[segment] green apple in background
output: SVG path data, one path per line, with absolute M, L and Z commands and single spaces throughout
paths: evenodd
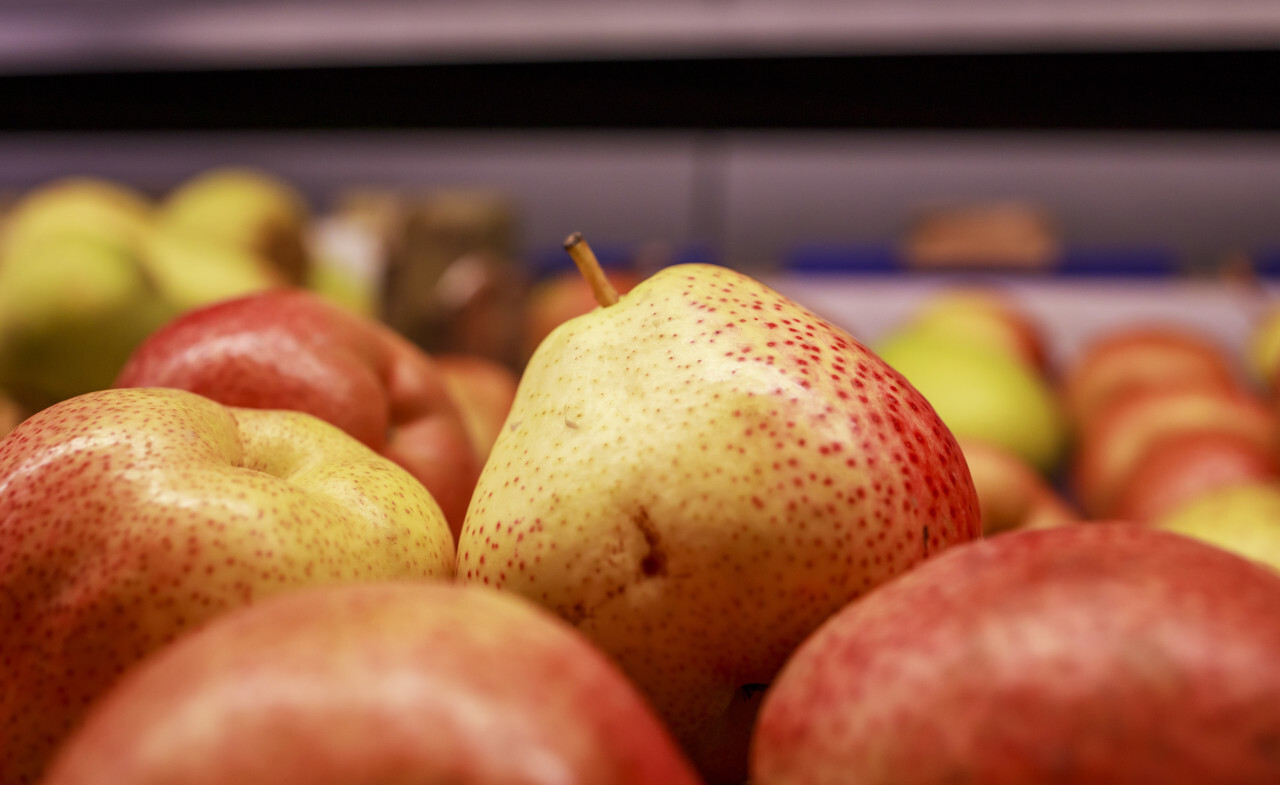
M 697 777 L 649 706 L 611 661 L 560 619 L 515 595 L 473 587 L 382 583 L 303 590 L 228 614 L 141 664 L 96 706 L 81 731 L 67 742 L 43 785 L 227 785 L 552 785 L 697 785 Z
M 35 782 L 60 739 L 76 726 L 89 705 L 137 661 L 222 612 L 304 586 L 388 579 L 448 579 L 453 574 L 453 537 L 436 501 L 412 475 L 328 423 L 301 412 L 227 407 L 194 393 L 168 388 L 129 388 L 93 392 L 53 405 L 29 417 L 0 442 L 0 653 L 6 671 L 0 685 L 0 780 L 8 785 Z
M 619 299 L 592 258 L 580 261 L 603 306 L 557 326 L 537 349 L 526 367 L 506 422 L 481 473 L 458 544 L 458 581 L 521 593 L 565 617 L 618 661 L 652 701 L 709 782 L 741 782 L 746 772 L 746 741 L 760 693 L 795 647 L 834 610 L 940 551 L 980 535 L 976 494 L 964 457 L 953 436 L 919 392 L 847 333 L 745 274 L 713 265 L 676 265 L 662 269 Z M 568 247 L 581 252 L 581 237 L 572 237 Z
M 1152 523 L 1154 527 L 1190 536 L 1257 561 L 1280 572 L 1280 483 L 1273 480 L 1245 482 L 1208 491 L 1162 515 Z
M 922 393 L 957 437 L 981 439 L 1011 450 L 1043 474 L 1051 474 L 1063 459 L 1067 442 L 1067 424 L 1053 386 L 1029 364 L 1006 352 L 932 329 L 914 329 L 909 326 L 892 332 L 874 347 L 879 355 Z
M 269 260 L 286 282 L 302 286 L 309 280 L 311 263 L 307 236 L 309 213 L 305 200 L 290 183 L 266 171 L 247 167 L 218 167 L 194 175 L 169 192 L 158 206 L 157 221 L 165 229 L 206 243 L 237 248 Z
M 108 387 L 124 362 L 143 338 L 177 313 L 139 264 L 134 250 L 84 234 L 46 233 L 13 246 L 0 259 L 0 388 L 6 389 L 27 409 L 33 411 L 78 394 Z

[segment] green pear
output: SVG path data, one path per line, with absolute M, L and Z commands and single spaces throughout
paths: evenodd
M 246 248 L 203 241 L 188 234 L 156 226 L 144 237 L 140 261 L 164 298 L 178 310 L 185 311 L 214 302 L 252 293 L 283 285 L 285 281 L 269 261 Z
M 0 387 L 8 390 L 28 409 L 35 410 L 78 394 L 108 387 L 132 351 L 147 335 L 177 313 L 138 264 L 134 252 L 86 235 L 50 233 L 27 239 L 0 258 Z
M 288 182 L 267 172 L 249 168 L 228 167 L 209 170 L 191 177 L 169 193 L 159 206 L 157 220 L 164 228 L 213 244 L 234 247 L 254 253 L 270 261 L 288 283 L 298 285 L 306 284 L 311 265 L 306 234 L 309 215 L 304 199 Z
M 1051 474 L 1061 463 L 1066 449 L 1067 425 L 1060 403 L 1051 384 L 1030 365 L 1008 353 L 935 330 L 906 328 L 895 331 L 875 345 L 879 355 L 921 391 L 957 436 L 986 440 L 1012 451 L 1044 474 Z
M 745 772 L 745 740 L 760 693 L 799 642 L 841 606 L 950 545 L 980 536 L 976 493 L 959 445 L 927 401 L 910 384 L 846 332 L 745 274 L 714 265 L 695 264 L 666 267 L 618 299 L 577 235 L 567 244 L 605 305 L 561 324 L 541 343 L 528 362 L 506 421 L 479 479 L 458 544 L 457 579 L 520 593 L 556 611 L 614 657 L 653 703 L 710 782 L 740 782 Z
M 1273 481 L 1250 481 L 1210 490 L 1174 508 L 1151 523 L 1154 527 L 1189 536 L 1246 557 L 1280 571 L 1280 485 Z
M 133 248 L 151 223 L 153 206 L 146 196 L 123 184 L 93 177 L 68 177 L 45 183 L 24 194 L 5 217 L 0 243 L 0 252 L 8 255 L 30 242 L 38 242 L 50 235 L 74 235 L 103 244 L 127 250 Z

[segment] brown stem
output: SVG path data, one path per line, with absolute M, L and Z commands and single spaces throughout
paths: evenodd
M 619 301 L 619 295 L 607 278 L 597 258 L 580 232 L 574 232 L 564 242 L 564 247 L 591 288 L 596 301 L 602 306 L 610 306 Z

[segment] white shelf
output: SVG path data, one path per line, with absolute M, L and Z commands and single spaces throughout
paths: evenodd
M 130 0 L 8 0 L 0 10 L 0 70 L 11 72 L 72 69 L 249 66 L 577 58 L 959 51 L 1274 47 L 1280 40 L 1280 4 L 1272 0 L 1079 0 L 1069 3 L 1027 0 L 757 0 L 436 0 L 300 1 Z

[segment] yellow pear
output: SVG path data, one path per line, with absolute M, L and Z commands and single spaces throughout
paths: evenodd
M 21 197 L 6 216 L 0 236 L 0 253 L 14 252 L 30 242 L 38 242 L 50 235 L 75 235 L 104 244 L 128 250 L 134 247 L 152 221 L 153 209 L 151 201 L 141 193 L 120 183 L 92 177 L 69 177 L 52 181 L 32 189 Z
M 437 502 L 412 475 L 331 424 L 303 412 L 227 407 L 195 393 L 165 387 L 99 390 L 50 406 L 27 419 L 0 442 L 0 660 L 5 665 L 0 691 L 0 780 L 8 785 L 34 781 L 60 739 L 74 727 L 90 705 L 134 663 L 222 613 L 302 587 L 384 580 L 449 579 L 453 569 L 453 537 Z
M 206 242 L 245 249 L 271 261 L 288 283 L 304 285 L 309 276 L 310 261 L 306 234 L 309 215 L 304 199 L 289 183 L 270 173 L 253 168 L 226 167 L 205 171 L 188 179 L 168 194 L 159 207 L 157 220 L 168 230 L 186 234 Z
M 1177 507 L 1153 522 L 1155 527 L 1190 536 L 1265 564 L 1280 571 L 1280 484 L 1269 481 L 1251 481 L 1208 491 Z
M 1067 426 L 1064 412 L 1051 384 L 1031 366 L 1011 354 L 930 329 L 906 328 L 894 332 L 876 345 L 877 352 L 924 394 L 957 437 L 986 440 L 1010 450 L 1044 474 L 1051 474 L 1059 465 L 1066 450 Z
M 560 613 L 615 658 L 649 697 L 710 782 L 742 782 L 746 765 L 745 740 L 759 695 L 794 648 L 835 610 L 942 550 L 980 536 L 976 492 L 959 445 L 922 395 L 847 332 L 746 275 L 721 266 L 698 264 L 668 266 L 618 298 L 576 235 L 568 243 L 604 305 L 559 325 L 537 348 L 526 367 L 510 411 L 479 479 L 459 541 L 457 579 L 520 593 Z
M 77 394 L 108 387 L 136 345 L 177 312 L 164 300 L 131 251 L 81 234 L 47 234 L 30 237 L 0 258 L 0 387 L 8 390 L 28 409 L 35 410 Z
M 161 295 L 178 310 L 185 311 L 202 305 L 283 285 L 284 278 L 269 262 L 252 251 L 238 246 L 213 243 L 163 227 L 156 227 L 147 233 L 143 242 L 140 261 L 149 273 Z

